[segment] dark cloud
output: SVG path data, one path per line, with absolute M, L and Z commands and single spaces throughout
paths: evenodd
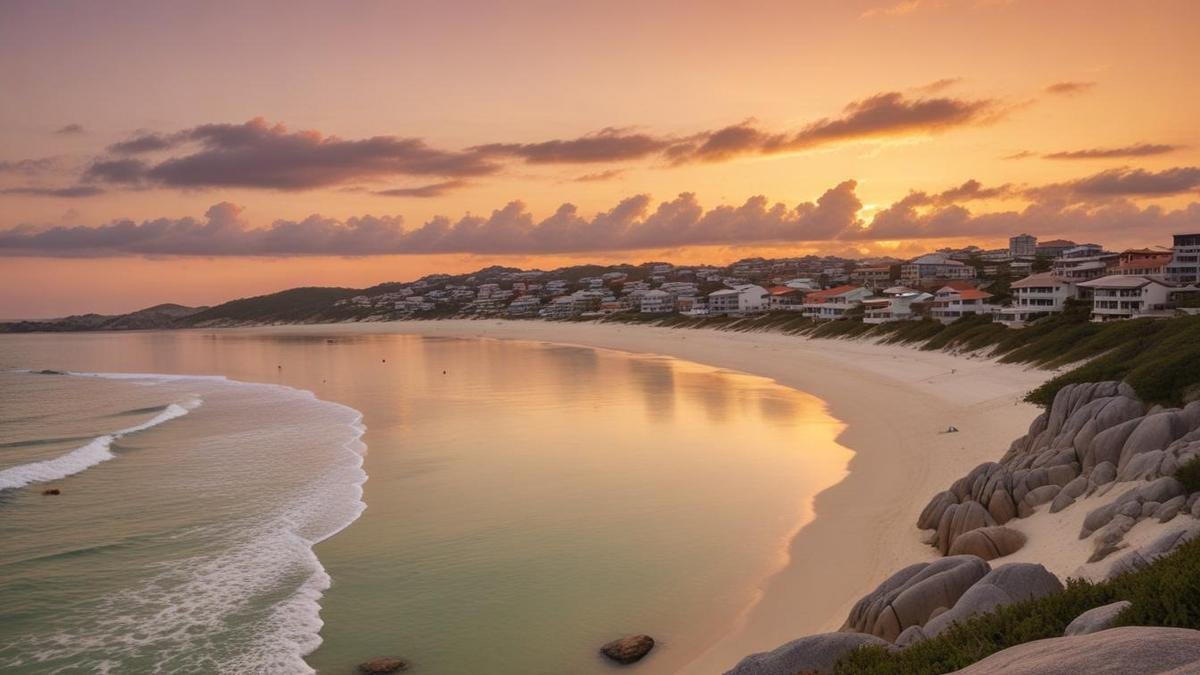
M 170 137 L 153 133 L 141 133 L 126 140 L 118 142 L 107 147 L 110 152 L 123 155 L 147 153 L 166 150 L 176 146 L 180 139 L 179 137 Z
M 928 94 L 938 93 L 955 85 L 963 81 L 963 78 L 945 78 L 934 81 L 916 88 L 916 91 Z
M 80 124 L 72 123 L 73 124 L 68 124 L 52 132 L 57 135 L 79 135 L 85 133 L 84 127 Z
M 63 169 L 65 165 L 64 157 L 46 157 L 44 158 L 28 159 L 9 161 L 0 161 L 0 173 L 6 173 L 28 175 L 33 175 L 58 171 Z
M 48 187 L 14 187 L 0 188 L 0 194 L 28 196 L 38 196 L 68 198 L 79 198 L 95 196 L 104 193 L 103 189 L 93 186 L 78 186 L 60 187 L 56 188 Z
M 1011 197 L 1020 194 L 1010 183 L 992 187 L 984 187 L 978 180 L 970 179 L 958 186 L 950 188 L 940 192 L 931 194 L 921 191 L 911 192 L 898 203 L 906 204 L 914 206 L 925 205 L 946 205 L 964 202 Z
M 690 141 L 674 144 L 666 153 L 675 163 L 698 161 L 719 161 L 746 154 L 772 154 L 806 149 L 832 143 L 920 133 L 935 133 L 957 127 L 990 122 L 1003 113 L 996 101 L 988 100 L 972 100 L 943 97 L 911 99 L 898 92 L 886 92 L 847 105 L 841 117 L 819 120 L 794 133 L 776 133 L 760 130 L 752 120 L 701 135 Z
M 469 181 L 459 180 L 452 180 L 415 187 L 405 188 L 396 188 L 376 191 L 372 194 L 384 196 L 428 198 L 442 196 L 448 193 L 470 185 Z
M 1061 81 L 1049 85 L 1044 88 L 1044 92 L 1055 95 L 1071 96 L 1085 93 L 1095 87 L 1098 83 L 1091 81 Z
M 1083 200 L 1119 197 L 1158 197 L 1200 191 L 1200 167 L 1175 167 L 1156 172 L 1125 168 L 1108 170 L 1083 178 L 1031 189 L 1029 193 L 1035 197 Z
M 659 153 L 671 145 L 670 140 L 628 130 L 610 127 L 575 139 L 549 141 L 523 144 L 511 143 L 500 143 L 477 146 L 469 149 L 487 155 L 513 156 L 534 164 L 565 163 L 588 163 L 622 161 L 644 158 Z
M 1152 156 L 1170 153 L 1182 149 L 1183 146 L 1163 144 L 1140 143 L 1131 146 L 1108 148 L 1095 148 L 1071 151 L 1061 151 L 1042 155 L 1048 159 L 1099 159 L 1122 158 Z
M 1009 160 L 1016 160 L 1029 158 L 1038 156 L 1033 151 L 1023 150 L 1012 154 L 1002 157 L 1002 159 Z
M 397 176 L 442 176 L 459 178 L 494 173 L 500 167 L 478 153 L 446 151 L 430 147 L 422 139 L 380 136 L 357 140 L 346 140 L 309 131 L 290 132 L 282 125 L 272 125 L 258 118 L 243 124 L 205 124 L 167 136 L 144 134 L 112 146 L 113 152 L 127 154 L 172 148 L 184 149 L 184 153 L 153 163 L 130 159 L 105 159 L 97 162 L 86 172 L 86 178 L 108 182 L 156 185 L 185 188 L 230 187 L 299 190 L 336 186 L 352 181 L 384 180 Z

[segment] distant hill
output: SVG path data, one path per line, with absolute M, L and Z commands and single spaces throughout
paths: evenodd
M 177 327 L 189 317 L 206 309 L 205 307 L 189 307 L 177 304 L 162 304 L 125 314 L 117 315 L 84 314 L 46 320 L 31 320 L 0 323 L 0 333 L 89 331 L 96 330 L 145 330 Z

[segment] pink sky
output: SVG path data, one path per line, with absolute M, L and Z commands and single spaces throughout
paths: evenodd
M 0 317 L 38 317 L 85 311 L 116 312 L 165 301 L 203 304 L 299 285 L 362 285 L 499 264 L 547 267 L 586 261 L 722 262 L 746 255 L 816 253 L 911 255 L 949 243 L 997 244 L 1018 231 L 1099 241 L 1111 247 L 1167 245 L 1172 231 L 1200 230 L 1200 100 L 1194 87 L 1200 4 L 1189 1 L 861 0 L 853 2 L 303 3 L 9 2 L 0 7 L 0 85 L 9 104 L 0 108 Z

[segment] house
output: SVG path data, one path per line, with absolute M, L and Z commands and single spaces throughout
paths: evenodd
M 1149 249 L 1128 249 L 1119 254 L 1118 263 L 1113 270 L 1113 274 L 1128 275 L 1145 275 L 1160 276 L 1167 273 L 1167 268 L 1173 258 L 1173 253 L 1169 251 L 1157 251 Z
M 675 295 L 671 293 L 661 290 L 650 290 L 642 294 L 640 304 L 640 312 L 644 314 L 663 314 L 670 313 L 675 311 Z
M 1037 253 L 1037 237 L 1025 233 L 1009 237 L 1009 244 L 1008 253 L 1011 258 L 1026 257 L 1034 257 Z
M 862 304 L 863 300 L 872 295 L 871 291 L 864 287 L 852 285 L 844 285 L 828 289 L 809 293 L 805 298 L 803 305 L 804 316 L 819 320 L 831 320 L 845 318 L 848 311 Z
M 976 277 L 976 269 L 960 261 L 954 260 L 943 254 L 935 253 L 919 257 L 901 266 L 900 282 L 911 287 L 925 286 L 939 280 L 968 279 Z
M 752 284 L 739 284 L 733 287 L 712 292 L 708 296 L 709 314 L 722 314 L 726 315 L 755 313 L 765 311 L 768 304 L 768 292 L 763 287 Z
M 709 314 L 707 306 L 700 298 L 693 296 L 681 296 L 676 299 L 675 310 L 681 314 L 692 316 L 700 316 Z
M 803 305 L 805 292 L 798 289 L 785 286 L 773 286 L 767 289 L 768 293 L 768 309 L 772 311 L 803 311 Z
M 885 265 L 860 266 L 853 270 L 850 275 L 850 280 L 856 284 L 866 286 L 869 288 L 876 289 L 887 287 L 892 282 L 892 267 Z
M 783 282 L 785 286 L 803 291 L 814 291 L 820 289 L 820 285 L 817 280 L 810 278 L 796 278 Z
M 1066 250 L 1057 258 L 1053 262 L 1052 271 L 1055 276 L 1075 283 L 1108 275 L 1118 262 L 1119 254 L 1106 252 L 1097 244 L 1084 244 Z
M 1167 278 L 1177 283 L 1194 284 L 1200 281 L 1200 234 L 1176 234 L 1173 238 L 1172 259 L 1166 270 Z
M 909 320 L 917 318 L 912 306 L 917 303 L 927 302 L 933 298 L 931 294 L 904 287 L 893 287 L 885 290 L 882 297 L 866 299 L 862 301 L 864 308 L 864 315 L 863 322 L 869 324 L 880 324 L 894 321 Z
M 545 319 L 557 320 L 570 318 L 579 314 L 574 298 L 570 296 L 562 296 L 552 299 L 549 304 L 538 312 L 538 316 Z
M 1073 241 L 1062 239 L 1055 239 L 1042 242 L 1036 244 L 1036 255 L 1049 258 L 1056 258 L 1062 255 L 1063 252 L 1078 245 Z
M 523 295 L 512 301 L 508 306 L 506 312 L 510 316 L 531 316 L 536 315 L 541 306 L 541 299 L 533 295 Z
M 986 301 L 992 297 L 991 293 L 972 288 L 963 289 L 952 286 L 945 286 L 937 291 L 934 296 L 930 313 L 934 318 L 944 323 L 950 323 L 964 316 L 972 314 L 992 314 L 995 307 Z
M 1020 327 L 1033 320 L 1050 314 L 1062 312 L 1067 299 L 1074 298 L 1076 293 L 1074 283 L 1057 277 L 1052 273 L 1046 272 L 1032 275 L 1014 282 L 1009 286 L 1014 297 L 1011 306 L 1000 308 L 996 315 L 996 321 L 1010 327 Z
M 1092 321 L 1103 321 L 1150 316 L 1168 316 L 1172 313 L 1173 305 L 1171 296 L 1176 287 L 1160 277 L 1155 277 L 1136 275 L 1112 275 L 1082 282 L 1077 285 L 1091 295 L 1092 303 Z

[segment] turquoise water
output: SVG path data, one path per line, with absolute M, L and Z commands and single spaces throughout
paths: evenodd
M 811 497 L 843 476 L 850 453 L 832 442 L 841 426 L 825 414 L 821 401 L 759 378 L 670 359 L 547 344 L 391 335 L 340 327 L 0 337 L 0 367 L 161 374 L 122 378 L 1 372 L 0 494 L 0 669 L 39 672 L 66 665 L 120 672 L 352 672 L 355 663 L 374 656 L 400 655 L 428 673 L 604 673 L 613 669 L 595 654 L 599 644 L 623 634 L 646 631 L 661 642 L 638 672 L 672 672 L 737 624 L 770 574 L 783 565 L 787 540 L 811 515 Z M 60 496 L 42 496 L 47 485 L 62 489 Z

